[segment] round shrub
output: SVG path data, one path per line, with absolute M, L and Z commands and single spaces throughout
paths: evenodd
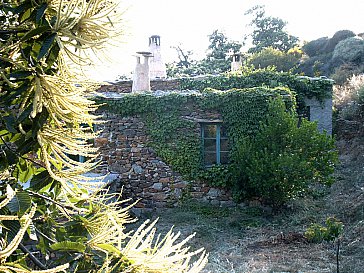
M 333 36 L 333 37 L 328 40 L 324 49 L 322 50 L 326 53 L 333 52 L 337 44 L 341 41 L 351 37 L 355 37 L 356 36 L 355 33 L 349 30 L 339 30 L 341 31 L 337 31 Z
M 265 203 L 278 208 L 291 199 L 305 195 L 313 184 L 317 183 L 326 185 L 330 185 L 333 181 L 332 175 L 337 157 L 333 138 L 325 133 L 318 132 L 316 124 L 303 119 L 298 127 L 298 118 L 287 112 L 283 102 L 279 100 L 273 100 L 269 106 L 269 113 L 265 122 L 261 123 L 260 130 L 255 137 L 246 137 L 240 140 L 233 154 L 234 161 L 233 166 L 235 181 L 233 187 L 237 197 L 241 200 L 248 198 L 259 198 Z
M 328 37 L 323 37 L 309 42 L 305 44 L 302 48 L 303 51 L 310 57 L 316 56 L 322 54 L 322 50 L 326 45 L 328 41 Z
M 256 68 L 260 68 L 275 67 L 277 71 L 282 71 L 287 72 L 293 69 L 297 66 L 302 55 L 302 51 L 297 48 L 290 49 L 288 52 L 284 52 L 277 49 L 270 47 L 267 48 L 263 49 L 259 52 L 252 54 L 248 61 L 247 60 L 248 65 L 252 65 Z
M 323 76 L 329 76 L 331 73 L 331 63 L 332 53 L 327 53 L 329 54 L 323 54 L 319 55 L 303 60 L 300 64 L 297 71 L 305 73 L 304 74 L 304 75 L 312 77 Z
M 359 38 L 353 37 L 352 37 L 341 41 L 337 44 L 333 53 L 332 62 L 337 68 L 337 64 L 349 62 L 353 63 L 360 64 L 364 61 L 364 40 Z

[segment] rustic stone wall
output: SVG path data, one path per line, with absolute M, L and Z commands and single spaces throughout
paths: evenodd
M 150 81 L 151 90 L 154 91 L 161 90 L 165 91 L 166 90 L 180 90 L 180 86 L 178 80 L 176 79 L 155 79 Z M 130 93 L 132 90 L 132 83 L 134 83 L 130 80 L 128 81 L 121 81 L 113 84 L 105 85 L 101 86 L 99 90 L 101 92 L 105 92 L 126 93 Z
M 147 131 L 145 125 L 139 117 L 121 117 L 117 115 L 104 112 L 104 119 L 108 121 L 102 125 L 103 132 L 99 138 L 95 139 L 95 145 L 100 148 L 103 164 L 100 165 L 99 171 L 107 171 L 118 174 L 118 178 L 115 182 L 116 190 L 120 192 L 123 187 L 123 194 L 124 198 L 130 198 L 136 200 L 140 199 L 136 206 L 140 208 L 149 208 L 173 206 L 177 204 L 182 198 L 190 198 L 220 206 L 234 206 L 230 193 L 222 189 L 213 188 L 203 183 L 195 181 L 194 182 L 186 181 L 180 174 L 176 172 L 169 166 L 147 145 L 148 141 Z M 187 113 L 193 119 L 217 118 L 216 113 L 206 113 L 195 111 Z M 199 125 L 196 121 L 196 137 L 200 138 Z

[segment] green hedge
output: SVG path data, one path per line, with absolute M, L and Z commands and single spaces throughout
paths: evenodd
M 203 90 L 206 88 L 211 88 L 221 90 L 227 90 L 235 88 L 248 88 L 260 86 L 265 86 L 270 88 L 281 87 L 287 87 L 297 94 L 297 101 L 300 105 L 305 97 L 310 98 L 316 97 L 320 102 L 327 98 L 331 98 L 332 94 L 333 81 L 326 78 L 310 78 L 292 74 L 288 72 L 278 72 L 273 69 L 251 69 L 247 68 L 237 72 L 223 74 L 216 76 L 208 76 L 201 78 L 183 78 L 179 79 L 180 86 L 182 90 Z

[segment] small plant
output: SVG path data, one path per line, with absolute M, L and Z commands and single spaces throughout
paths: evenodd
M 330 217 L 326 219 L 325 224 L 324 226 L 319 224 L 311 224 L 307 229 L 305 233 L 305 237 L 311 242 L 318 243 L 320 243 L 324 241 L 330 242 L 336 240 L 342 234 L 344 226 L 342 222 L 338 220 L 334 217 Z
M 217 187 L 226 187 L 230 185 L 232 177 L 231 176 L 231 172 L 229 166 L 225 165 L 215 165 L 205 170 L 199 175 L 199 179 L 206 181 L 212 186 Z
M 338 113 L 338 117 L 347 120 L 358 120 L 364 116 L 364 75 L 360 75 L 358 76 L 353 76 L 349 79 L 345 85 L 338 85 L 334 86 L 334 106 Z
M 334 217 L 328 217 L 325 222 L 325 226 L 317 224 L 313 224 L 306 230 L 305 235 L 308 241 L 315 243 L 320 243 L 324 241 L 329 242 L 336 242 L 336 272 L 339 273 L 340 271 L 339 265 L 340 245 L 340 236 L 342 235 L 344 226 L 342 222 L 338 220 Z
M 364 109 L 364 85 L 360 87 L 357 92 L 358 98 L 358 103 L 363 111 Z

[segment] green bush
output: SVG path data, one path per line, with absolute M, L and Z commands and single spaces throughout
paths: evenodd
M 337 67 L 339 63 L 340 64 L 349 62 L 357 64 L 361 64 L 364 60 L 364 40 L 359 38 L 353 37 L 352 37 L 341 41 L 337 44 L 333 53 L 332 62 L 335 67 Z
M 358 96 L 358 102 L 360 106 L 364 109 L 364 85 L 360 87 L 357 92 Z
M 351 37 L 355 37 L 356 36 L 355 33 L 349 30 L 339 30 L 341 31 L 337 31 L 333 36 L 333 37 L 328 40 L 323 50 L 324 53 L 328 53 L 334 51 L 335 48 L 337 44 L 341 41 Z
M 308 58 L 304 58 L 300 64 L 297 70 L 307 76 L 316 76 L 314 77 L 321 76 L 327 76 L 331 74 L 332 72 L 331 61 L 333 53 L 328 53 L 326 54 L 322 54 Z
M 316 243 L 320 243 L 323 241 L 333 241 L 341 235 L 343 231 L 344 226 L 342 222 L 338 220 L 334 217 L 330 217 L 326 219 L 325 224 L 327 225 L 323 226 L 318 224 L 311 224 L 309 228 L 308 227 L 305 233 L 305 237 L 311 242 Z
M 270 103 L 266 121 L 261 123 L 260 130 L 255 137 L 246 137 L 237 143 L 236 148 L 233 152 L 233 168 L 235 178 L 233 188 L 238 199 L 255 198 L 261 198 L 264 203 L 277 207 L 281 206 L 291 199 L 306 194 L 315 183 L 330 185 L 333 181 L 332 175 L 337 158 L 337 154 L 334 144 L 334 140 L 326 134 L 318 132 L 316 124 L 305 120 L 301 121 L 300 127 L 297 127 L 298 117 L 287 112 L 283 102 L 279 100 L 275 100 Z
M 336 84 L 342 85 L 346 83 L 353 75 L 358 75 L 364 72 L 364 65 L 357 65 L 353 63 L 345 63 L 335 68 L 333 74 L 331 74 L 330 78 L 334 80 Z
M 327 37 L 323 37 L 309 42 L 305 44 L 302 48 L 302 49 L 309 57 L 313 57 L 322 54 L 322 50 L 326 45 L 329 39 Z
M 263 49 L 259 52 L 252 54 L 247 61 L 248 65 L 252 65 L 256 68 L 266 68 L 271 66 L 275 67 L 277 71 L 281 71 L 288 72 L 295 68 L 297 66 L 302 55 L 302 52 L 297 48 L 291 49 L 287 52 L 281 51 L 277 49 L 270 47 L 267 48 Z

